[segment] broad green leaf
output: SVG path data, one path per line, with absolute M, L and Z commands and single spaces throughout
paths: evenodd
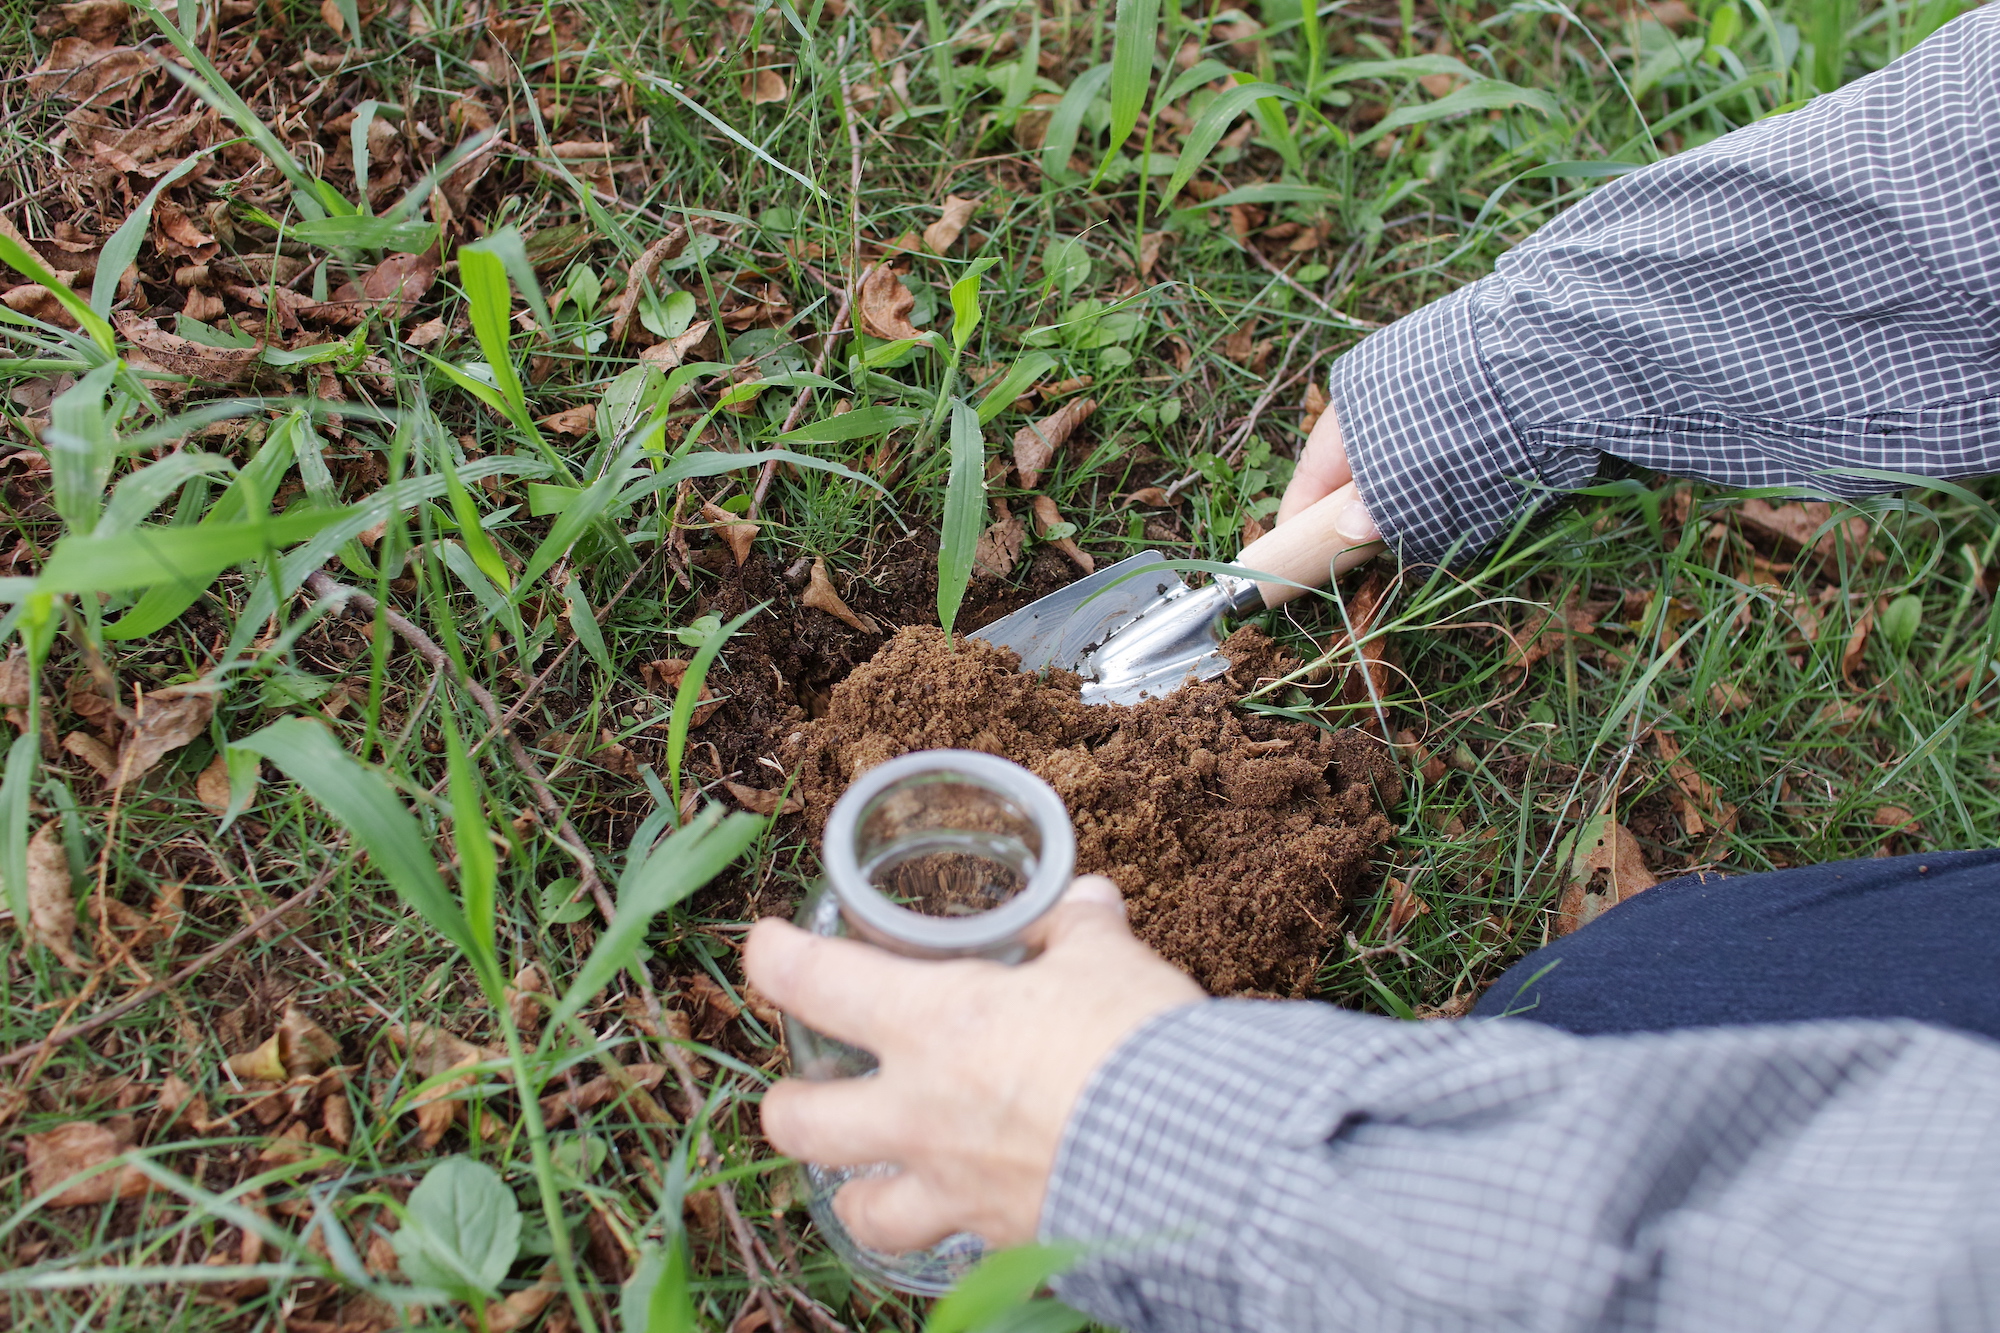
M 504 559 L 483 526 L 478 508 L 460 478 L 449 444 L 441 444 L 437 451 L 440 472 L 444 475 L 447 493 L 459 531 L 460 540 L 473 561 L 485 576 L 502 590 L 511 590 L 511 574 Z
M 935 346 L 937 336 L 931 332 L 925 332 L 914 337 L 877 342 L 865 348 L 858 359 L 862 367 L 869 369 L 894 368 L 908 362 L 917 349 Z
M 1186 211 L 1191 213 L 1243 204 L 1298 203 L 1331 206 L 1346 202 L 1346 196 L 1328 188 L 1281 183 L 1262 183 L 1235 188 L 1212 200 L 1200 201 L 1190 206 Z
M 1240 83 L 1221 93 L 1203 110 L 1185 137 L 1176 168 L 1161 196 L 1165 200 L 1173 200 L 1193 177 L 1238 116 L 1266 97 L 1291 101 L 1296 100 L 1296 94 L 1275 84 L 1260 82 Z
M 1017 359 L 1002 376 L 990 381 L 978 408 L 979 423 L 985 425 L 1012 406 L 1026 389 L 1057 365 L 1056 359 L 1046 352 L 1030 350 Z
M 440 558 L 478 602 L 485 618 L 496 621 L 506 627 L 515 639 L 517 647 L 525 651 L 526 633 L 518 608 L 486 575 L 460 543 L 452 541 L 437 541 L 432 547 Z
M 1037 1298 L 1003 1309 L 995 1317 L 979 1326 L 978 1333 L 1077 1333 L 1092 1326 L 1091 1317 L 1055 1299 Z
M 24 731 L 14 739 L 8 750 L 4 782 L 0 782 L 0 878 L 4 878 L 7 902 L 17 927 L 32 920 L 27 883 L 27 847 L 29 840 L 30 793 L 38 766 L 40 737 L 31 731 Z
M 666 757 L 670 793 L 674 812 L 679 813 L 681 797 L 681 770 L 688 732 L 708 670 L 721 649 L 739 628 L 764 608 L 761 603 L 738 615 L 726 624 L 716 624 L 703 638 L 678 684 L 670 715 Z
M 262 364 L 285 368 L 345 361 L 354 362 L 368 355 L 367 326 L 357 327 L 348 337 L 293 350 L 267 346 L 260 352 L 258 359 Z
M 223 456 L 184 450 L 127 475 L 116 487 L 93 531 L 93 536 L 110 537 L 134 528 L 188 481 L 203 475 L 233 475 L 236 466 Z
M 612 442 L 644 421 L 659 400 L 666 377 L 657 365 L 642 361 L 617 375 L 601 394 L 595 413 L 596 430 L 600 441 Z
M 1921 598 L 1913 594 L 1906 594 L 1891 601 L 1881 614 L 1879 623 L 1884 636 L 1899 655 L 1907 652 L 1922 622 L 1923 606 Z
M 1560 109 L 1553 96 L 1541 90 L 1525 88 L 1502 80 L 1481 79 L 1436 101 L 1400 107 L 1392 111 L 1367 132 L 1354 139 L 1354 147 L 1358 149 L 1404 127 L 1476 111 L 1522 107 L 1552 118 L 1560 116 Z
M 458 1296 L 474 1294 L 493 1298 L 519 1252 L 521 1221 L 517 1200 L 498 1173 L 485 1164 L 462 1156 L 446 1159 L 430 1169 L 408 1198 L 403 1225 L 390 1238 L 402 1270 L 414 1283 Z
M 1110 102 L 1109 139 L 1096 175 L 1101 179 L 1112 158 L 1116 156 L 1135 127 L 1145 103 L 1147 90 L 1151 86 L 1158 39 L 1159 0 L 1117 0 L 1110 82 Z
M 568 504 L 530 558 L 512 593 L 516 601 L 546 572 L 568 553 L 589 526 L 610 509 L 632 463 L 642 451 L 642 441 L 632 441 L 612 459 L 602 475 Z
M 359 843 L 404 902 L 468 957 L 478 957 L 467 919 L 439 876 L 428 839 L 386 781 L 347 752 L 318 721 L 292 716 L 232 743 L 232 748 L 255 753 L 275 764 L 322 806 Z
M 546 252 L 539 250 L 531 255 L 528 240 L 515 225 L 510 224 L 490 232 L 474 245 L 476 249 L 499 258 L 507 274 L 523 295 L 540 327 L 545 330 L 551 328 L 553 321 L 536 273 L 537 263 L 546 260 Z M 558 238 L 562 233 L 575 232 L 587 241 L 590 231 L 580 223 L 561 227 L 544 228 L 537 232 L 535 239 L 539 242 L 546 238 Z
M 191 527 L 141 527 L 112 536 L 74 536 L 61 539 L 36 581 L 41 591 L 77 593 L 115 592 L 159 586 L 192 591 L 188 604 L 223 570 L 310 537 L 351 514 L 351 509 L 319 510 L 311 509 L 269 518 Z M 114 634 L 125 622 L 106 630 L 106 637 L 133 637 L 129 630 Z
M 511 351 L 511 294 L 504 265 L 499 255 L 471 244 L 458 250 L 460 283 L 467 296 L 474 331 L 508 413 L 518 426 L 539 436 L 526 405 L 524 390 L 513 363 Z
M 973 571 L 973 558 L 983 524 L 985 451 L 978 414 L 961 400 L 953 402 L 950 435 L 951 462 L 940 537 L 937 603 L 940 623 L 949 638 Z
M 1059 237 L 1052 240 L 1045 249 L 1042 259 L 1043 277 L 1067 300 L 1079 286 L 1088 280 L 1094 264 L 1081 237 Z
M 577 576 L 573 572 L 564 585 L 567 618 L 579 642 L 590 656 L 607 675 L 614 669 L 595 613 Z
M 1041 165 L 1044 174 L 1057 181 L 1070 182 L 1077 178 L 1069 166 L 1084 115 L 1110 79 L 1113 65 L 1105 63 L 1086 70 L 1074 79 L 1053 111 L 1042 148 Z
M 363 214 L 298 222 L 291 228 L 292 235 L 305 243 L 325 248 L 380 250 L 421 255 L 439 241 L 439 230 L 434 223 L 398 222 L 386 218 Z
M 458 854 L 458 877 L 462 907 L 471 940 L 480 952 L 475 960 L 486 973 L 495 967 L 495 904 L 497 884 L 497 858 L 489 835 L 488 819 L 473 764 L 465 749 L 455 717 L 446 709 L 445 737 L 447 750 L 448 790 L 452 808 L 454 845 Z
M 207 155 L 225 145 L 216 145 L 189 155 L 160 178 L 102 248 L 93 280 L 89 306 L 99 316 L 108 318 L 123 274 L 136 261 L 142 244 L 150 228 L 153 210 L 159 196 L 201 164 Z
M 253 752 L 231 746 L 224 749 L 225 764 L 230 786 L 230 800 L 217 828 L 217 835 L 224 833 L 249 806 L 261 783 L 261 757 Z
M 972 1333 L 985 1328 L 1010 1309 L 1024 1303 L 1053 1278 L 1076 1263 L 1086 1251 L 1076 1244 L 1058 1245 L 1027 1244 L 990 1253 L 932 1308 L 923 1333 Z
M 584 488 L 543 483 L 531 483 L 527 488 L 529 500 L 529 512 L 532 517 L 545 517 L 563 513 L 582 492 Z
M 963 353 L 982 317 L 979 290 L 980 279 L 984 272 L 998 262 L 995 257 L 986 257 L 975 262 L 950 288 L 950 297 L 954 314 L 954 320 L 951 331 L 955 351 Z
M 910 409 L 877 405 L 855 410 L 804 425 L 776 437 L 779 443 L 834 443 L 882 435 L 891 430 L 913 425 L 922 420 L 922 413 Z
M 100 517 L 104 490 L 119 455 L 121 445 L 112 423 L 119 412 L 107 405 L 117 370 L 115 363 L 106 363 L 86 374 L 51 403 L 51 427 L 43 433 L 51 468 L 52 498 L 68 532 L 90 531 Z
M 763 820 L 739 811 L 723 817 L 719 808 L 711 806 L 666 840 L 622 886 L 614 915 L 561 1000 L 555 1005 L 547 1030 L 558 1031 L 634 959 L 654 917 L 693 894 L 746 850 L 762 830 Z
M 664 1243 L 642 1243 L 639 1261 L 620 1293 L 620 1317 L 623 1333 L 697 1333 L 696 1317 L 691 1297 L 684 1236 L 677 1231 Z
M 1218 60 L 1204 59 L 1179 74 L 1163 90 L 1156 104 L 1160 106 L 1170 105 L 1195 90 L 1217 80 L 1231 78 L 1235 71 Z

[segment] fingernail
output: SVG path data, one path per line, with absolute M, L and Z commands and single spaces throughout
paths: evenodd
M 1102 875 L 1085 875 L 1075 878 L 1065 896 L 1072 901 L 1093 901 L 1105 904 L 1123 906 L 1122 894 L 1114 882 Z
M 1350 485 L 1345 496 L 1337 505 L 1333 517 L 1333 525 L 1337 533 L 1346 540 L 1358 544 L 1379 540 L 1379 533 L 1358 490 Z

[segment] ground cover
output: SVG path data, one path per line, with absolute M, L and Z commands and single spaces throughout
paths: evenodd
M 86 0 L 6 13 L 0 204 L 5 633 L 0 695 L 13 736 L 0 790 L 0 864 L 12 925 L 0 971 L 0 1287 L 10 1328 L 367 1330 L 460 1321 L 487 1328 L 919 1327 L 922 1307 L 858 1287 L 820 1246 L 754 1123 L 758 1090 L 783 1067 L 775 1013 L 742 984 L 734 956 L 750 919 L 787 910 L 814 875 L 812 819 L 839 780 L 809 759 L 925 719 L 866 716 L 885 692 L 840 691 L 917 653 L 903 626 L 979 626 L 1099 563 L 1141 550 L 1225 560 L 1272 517 L 1331 359 L 1370 329 L 1453 287 L 1608 176 L 1791 106 L 1878 66 L 1957 11 L 1947 4 L 1272 4 L 1240 10 L 1147 4 L 541 4 Z M 1661 875 L 1988 843 L 2000 808 L 1993 489 L 1918 489 L 1847 507 L 1617 476 L 1475 568 L 1443 574 L 1377 565 L 1263 623 L 1297 667 L 1238 673 L 1227 744 L 1395 754 L 1366 787 L 1395 833 L 1342 861 L 1300 958 L 1207 979 L 1421 1018 L 1460 1012 L 1513 957 Z

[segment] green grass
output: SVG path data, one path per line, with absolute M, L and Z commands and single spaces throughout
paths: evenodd
M 388 1036 L 393 1024 L 427 1023 L 499 1051 L 515 1018 L 492 984 L 532 960 L 561 996 L 586 969 L 639 832 L 669 786 L 715 794 L 700 730 L 670 743 L 695 701 L 643 670 L 716 641 L 741 605 L 702 501 L 760 523 L 755 556 L 777 576 L 813 557 L 866 584 L 956 520 L 947 573 L 965 562 L 969 422 L 938 431 L 981 372 L 1045 357 L 1044 381 L 1089 375 L 1098 411 L 1040 484 L 1100 559 L 1156 544 L 1196 560 L 1232 557 L 1248 519 L 1269 519 L 1302 436 L 1305 384 L 1365 331 L 1461 284 L 1620 164 L 1682 150 L 1880 66 L 1956 6 L 1707 3 L 1674 35 L 1645 16 L 1555 6 L 1268 6 L 1250 17 L 1170 5 L 1012 7 L 618 4 L 475 11 L 447 0 L 370 8 L 357 44 L 296 0 L 197 29 L 240 132 L 284 142 L 290 181 L 245 143 L 165 194 L 235 263 L 280 254 L 326 266 L 297 290 L 319 299 L 385 256 L 293 240 L 293 226 L 332 243 L 359 200 L 349 131 L 314 128 L 372 98 L 386 137 L 367 132 L 374 213 L 436 223 L 428 173 L 483 115 L 506 129 L 487 174 L 453 197 L 454 243 L 418 309 L 301 368 L 282 322 L 229 297 L 243 334 L 281 344 L 256 381 L 222 389 L 106 369 L 67 405 L 78 449 L 41 434 L 56 474 L 16 466 L 0 485 L 12 576 L 36 575 L 61 543 L 75 578 L 4 625 L 41 661 L 42 699 L 21 722 L 84 735 L 92 666 L 146 692 L 204 678 L 221 687 L 209 727 L 115 800 L 76 754 L 20 741 L 0 795 L 0 854 L 16 887 L 29 833 L 52 819 L 78 902 L 85 974 L 16 938 L 0 967 L 0 1047 L 19 1052 L 186 963 L 311 885 L 309 905 L 87 1036 L 8 1068 L 0 1103 L 9 1136 L 81 1117 L 124 1126 L 178 1182 L 138 1202 L 63 1210 L 36 1205 L 19 1156 L 0 1175 L 0 1309 L 20 1329 L 261 1329 L 336 1313 L 367 1282 L 369 1235 L 436 1162 L 463 1152 L 500 1171 L 526 1226 L 506 1290 L 531 1286 L 553 1250 L 543 1204 L 567 1221 L 597 1326 L 621 1328 L 616 1281 L 688 1257 L 686 1295 L 701 1327 L 725 1328 L 757 1303 L 854 1327 L 919 1327 L 917 1304 L 861 1291 L 815 1239 L 755 1128 L 755 1100 L 781 1053 L 754 1006 L 732 1016 L 744 903 L 780 911 L 815 872 L 808 851 L 766 830 L 719 887 L 666 908 L 583 1023 L 474 1070 L 466 1118 L 429 1146 L 405 1106 L 428 1077 Z M 1341 610 L 1318 599 L 1270 619 L 1315 670 L 1249 702 L 1335 726 L 1386 718 L 1446 764 L 1407 783 L 1381 863 L 1429 908 L 1391 931 L 1388 889 L 1355 903 L 1322 985 L 1335 1002 L 1402 1015 L 1461 1004 L 1550 930 L 1563 838 L 1605 811 L 1632 827 L 1655 871 L 1734 870 L 1988 842 L 1999 818 L 1995 490 L 1907 492 L 1862 505 L 1871 541 L 1804 557 L 1746 524 L 1741 497 L 1610 484 L 1462 576 L 1394 581 L 1365 643 L 1385 660 L 1376 698 L 1335 653 Z M 226 827 L 196 799 L 196 778 L 228 745 L 283 719 L 315 717 L 395 796 L 470 921 L 472 963 L 409 910 L 371 839 L 273 770 Z M 94 186 L 78 147 L 49 148 L 68 108 L 13 81 L 0 134 L 0 204 L 29 236 L 110 236 L 139 198 Z M 258 1160 L 286 1125 L 322 1130 L 322 1085 L 266 1126 L 222 1063 L 269 1038 L 289 999 L 338 1039 L 355 1131 L 298 1161 Z M 888 347 L 858 330 L 842 286 L 957 193 L 980 204 L 954 248 L 908 257 L 913 322 L 939 346 Z M 662 269 L 640 313 L 660 335 L 782 295 L 696 352 L 732 374 L 646 372 L 611 336 L 623 277 L 655 241 L 686 224 L 701 234 Z M 0 374 L 10 440 L 72 379 L 112 360 L 90 336 L 13 324 Z M 599 1076 L 597 1057 L 676 1065 L 651 1094 L 680 1124 L 606 1101 L 540 1136 L 522 1123 L 514 1077 L 566 1091 Z M 181 438 L 240 469 L 178 475 L 118 532 L 98 527 L 106 496 Z M 1594 627 L 1515 672 L 1508 637 L 1569 600 L 1602 605 Z M 1225 117 L 1212 87 L 1173 89 L 1182 45 L 1272 89 Z M 110 547 L 141 517 L 188 545 L 173 578 Z M 235 1120 L 171 1132 L 154 1106 L 171 1075 Z M 0 13 L 0 48 L 23 74 L 51 49 L 22 6 Z M 177 257 L 146 243 L 138 309 L 180 302 Z M 984 260 L 980 320 L 957 358 L 951 287 Z M 267 397 L 251 433 L 181 414 L 238 395 Z M 199 105 L 160 76 L 111 121 Z M 613 396 L 601 434 L 566 434 L 545 418 Z M 359 507 L 289 568 L 279 553 L 339 504 Z M 981 412 L 989 458 L 1041 407 Z M 370 598 L 339 615 L 303 578 L 319 568 Z M 106 632 L 147 600 L 181 616 L 136 638 Z M 1134 512 L 1118 496 L 1178 484 L 1173 510 Z M 222 1284 L 190 1281 L 187 1264 L 265 1265 Z M 312 1238 L 325 1221 L 344 1229 L 364 1274 Z M 1031 132 L 1046 115 L 1074 129 L 1073 158 Z M 758 63 L 785 80 L 782 99 L 750 101 Z M 387 619 L 393 609 L 444 656 L 439 668 Z M 844 399 L 873 433 L 823 428 Z M 1843 661 L 1859 617 L 1874 613 L 1859 659 Z M 1162 195 L 1177 169 L 1210 198 Z M 1021 513 L 1030 496 L 1002 481 L 987 490 Z M 1291 234 L 1253 251 L 1235 227 Z M 708 683 L 734 686 L 725 644 Z M 695 1022 L 684 1043 L 658 1003 Z

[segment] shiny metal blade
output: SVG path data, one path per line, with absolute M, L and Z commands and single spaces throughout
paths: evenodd
M 1166 593 L 1086 657 L 1078 672 L 1086 678 L 1081 694 L 1085 703 L 1135 704 L 1148 697 L 1163 697 L 1191 680 L 1209 680 L 1224 673 L 1232 663 L 1219 652 L 1222 614 L 1229 608 L 1231 589 L 1216 582 L 1192 591 L 1180 585 Z
M 1163 569 L 1128 579 L 1135 570 L 1162 563 L 1164 558 L 1156 551 L 1145 551 L 1090 575 L 1041 598 L 1022 609 L 969 635 L 1020 653 L 1022 669 L 1032 671 L 1052 666 L 1081 672 L 1086 657 L 1149 608 L 1176 591 L 1186 593 L 1186 586 L 1172 571 Z

